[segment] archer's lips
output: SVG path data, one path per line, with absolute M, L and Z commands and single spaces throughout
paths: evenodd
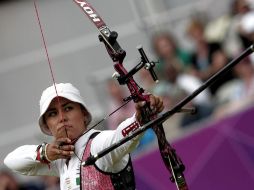
M 70 125 L 64 125 L 62 126 L 61 127 L 61 128 L 66 129 L 71 129 L 73 127 Z

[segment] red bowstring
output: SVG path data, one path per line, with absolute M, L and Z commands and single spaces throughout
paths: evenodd
M 61 110 L 61 107 L 60 100 L 56 86 L 55 79 L 53 72 L 52 66 L 51 63 L 48 52 L 45 37 L 44 39 L 44 35 L 42 27 L 40 20 L 38 11 L 37 6 L 35 0 L 34 1 L 34 5 L 36 13 L 37 19 L 39 26 L 42 39 L 45 51 L 47 58 L 48 63 L 51 75 L 53 82 L 53 83 L 57 97 L 58 104 L 59 104 L 61 120 L 63 119 L 63 114 Z M 66 136 L 68 137 L 67 131 L 65 127 Z

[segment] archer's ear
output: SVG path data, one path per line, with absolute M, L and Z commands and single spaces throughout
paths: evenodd
M 84 116 L 85 117 L 87 117 L 88 113 L 86 109 L 82 107 L 81 109 Z
M 89 123 L 89 119 L 86 115 L 85 120 L 84 122 L 86 127 L 87 127 Z
M 84 121 L 86 127 L 89 123 L 89 115 L 88 117 L 89 114 L 86 109 L 83 108 L 81 109 L 84 116 Z

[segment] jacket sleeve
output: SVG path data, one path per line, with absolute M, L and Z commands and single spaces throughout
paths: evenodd
M 36 160 L 37 152 L 36 154 L 37 145 L 25 145 L 19 147 L 13 151 L 8 154 L 4 160 L 4 164 L 9 168 L 15 172 L 24 175 L 36 176 L 41 175 L 59 176 L 59 174 L 54 161 L 49 164 L 50 165 L 40 163 L 40 162 Z
M 96 166 L 104 172 L 117 173 L 123 169 L 124 169 L 126 165 L 127 165 L 130 158 L 129 153 L 133 151 L 138 145 L 139 143 L 139 139 L 140 139 L 142 135 L 138 135 L 138 136 L 127 142 L 122 145 L 96 161 Z M 126 130 L 129 126 L 131 124 L 136 121 L 135 117 L 134 116 L 130 118 L 129 118 L 120 124 L 116 130 L 109 130 L 103 131 L 96 136 L 93 140 L 91 146 L 91 154 L 94 155 L 104 149 L 117 142 L 123 138 Z

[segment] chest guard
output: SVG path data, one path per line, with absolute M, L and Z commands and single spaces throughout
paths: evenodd
M 131 159 L 129 159 L 129 161 L 126 167 L 121 171 L 117 173 L 112 173 L 104 172 L 94 165 L 83 167 L 82 164 L 80 170 L 81 178 L 81 190 L 131 190 L 135 190 L 135 181 Z M 98 133 L 94 133 L 90 138 L 86 146 L 82 157 L 82 161 L 85 161 L 90 155 L 90 153 L 91 143 L 93 139 Z

